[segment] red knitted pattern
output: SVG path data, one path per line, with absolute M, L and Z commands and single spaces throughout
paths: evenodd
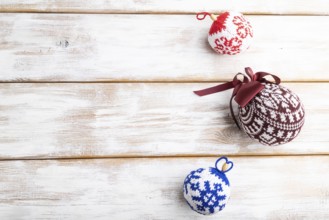
M 235 12 L 226 12 L 218 16 L 216 21 L 214 21 L 210 29 L 208 36 L 208 40 L 213 49 L 217 52 L 223 54 L 227 54 L 232 55 L 237 54 L 249 48 L 250 43 L 253 36 L 253 31 L 251 26 L 249 22 L 245 18 L 242 14 Z
M 210 36 L 211 35 L 219 31 L 223 31 L 221 30 L 225 29 L 225 22 L 228 16 L 229 16 L 229 12 L 225 12 L 218 16 L 216 21 L 214 21 L 209 31 Z

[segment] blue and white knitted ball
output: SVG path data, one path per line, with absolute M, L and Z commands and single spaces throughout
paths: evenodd
M 191 209 L 201 214 L 205 215 L 209 215 L 214 214 L 222 210 L 226 205 L 229 199 L 230 195 L 230 184 L 225 174 L 227 172 L 233 168 L 233 163 L 225 157 L 220 157 L 216 162 L 216 168 L 211 167 L 207 168 L 200 168 L 191 172 L 185 179 L 184 184 L 184 197 Z M 227 164 L 231 166 L 225 170 L 219 170 L 217 166 L 218 162 L 222 161 L 225 160 Z

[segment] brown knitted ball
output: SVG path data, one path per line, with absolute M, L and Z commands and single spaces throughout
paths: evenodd
M 304 119 L 305 113 L 304 108 L 298 96 L 285 87 L 267 82 L 264 89 L 260 92 L 243 108 L 239 107 L 239 112 L 238 116 L 241 127 L 252 139 L 257 139 L 260 143 L 271 146 L 283 144 L 291 141 L 298 135 L 304 123 Z

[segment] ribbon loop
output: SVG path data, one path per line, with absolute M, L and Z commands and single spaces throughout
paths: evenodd
M 274 79 L 275 83 L 275 84 L 279 84 L 281 83 L 281 79 L 275 75 L 269 73 L 263 72 L 257 72 L 255 75 L 255 79 L 256 81 L 271 82 L 267 80 L 263 77 L 267 76 L 271 76 Z
M 254 80 L 254 76 L 255 76 L 251 68 L 250 67 L 246 67 L 245 70 L 245 71 L 251 80 Z
M 271 83 L 280 84 L 281 82 L 280 78 L 275 75 L 269 73 L 263 72 L 258 72 L 254 74 L 250 66 L 245 68 L 246 75 L 241 73 L 236 74 L 232 81 L 209 88 L 197 91 L 194 91 L 194 93 L 200 96 L 203 96 L 223 91 L 234 88 L 230 101 L 230 108 L 231 114 L 237 126 L 240 128 L 239 124 L 235 117 L 233 110 L 232 103 L 233 98 L 239 106 L 243 108 L 265 87 L 263 83 Z M 265 79 L 266 76 L 271 76 L 274 80 L 274 82 L 271 82 Z M 242 79 L 238 79 L 239 75 L 243 77 Z M 210 14 L 208 12 L 204 17 Z

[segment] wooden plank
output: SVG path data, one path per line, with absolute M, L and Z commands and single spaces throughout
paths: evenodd
M 227 10 L 231 10 L 240 11 L 249 14 L 290 14 L 329 15 L 329 6 L 327 0 L 315 0 L 311 1 L 305 0 L 289 0 L 291 1 L 279 0 L 274 1 L 268 0 L 248 0 L 250 1 L 232 0 L 228 1 L 222 0 L 212 1 L 214 0 L 195 0 L 192 2 L 188 0 L 145 0 L 141 1 L 131 0 L 95 0 L 91 1 L 83 0 L 78 1 L 74 0 L 58 0 L 54 1 L 30 0 L 2 0 L 0 4 L 0 11 L 5 12 L 62 12 L 85 13 L 193 13 L 204 10 L 205 11 L 219 12 Z
M 206 83 L 192 84 L 175 83 L 135 84 L 100 84 L 96 83 L 90 84 L 34 84 L 0 84 L 0 158 L 60 158 L 83 157 L 115 157 L 211 155 L 223 154 L 234 155 L 329 154 L 328 146 L 329 140 L 327 123 L 321 123 L 329 120 L 329 102 L 325 101 L 329 95 L 327 83 L 316 83 L 284 84 L 299 95 L 306 108 L 306 123 L 299 137 L 289 144 L 276 147 L 266 147 L 250 139 L 243 133 L 237 129 L 229 114 L 229 98 L 232 91 L 228 91 L 201 98 L 193 94 L 193 90 L 215 85 Z
M 120 159 L 45 161 L 0 161 L 1 176 L 0 181 L 0 219 L 109 219 L 143 219 L 204 219 L 204 216 L 197 214 L 190 209 L 183 199 L 182 190 L 183 180 L 190 171 L 202 167 L 212 166 L 217 158 L 206 158 L 200 159 L 192 158 L 178 159 Z M 329 219 L 329 180 L 328 176 L 329 162 L 329 156 L 318 156 L 304 157 L 245 157 L 231 158 L 235 164 L 234 169 L 227 174 L 231 184 L 231 198 L 226 208 L 219 215 L 209 216 L 209 219 L 240 219 L 242 215 L 244 219 Z
M 6 58 L 5 62 L 1 62 L 0 81 L 174 81 L 208 81 L 229 80 L 238 72 L 243 71 L 244 67 L 250 66 L 259 71 L 268 71 L 278 74 L 286 81 L 314 81 L 329 80 L 327 72 L 329 68 L 329 42 L 326 37 L 329 21 L 329 17 L 306 16 L 248 16 L 255 28 L 255 38 L 250 50 L 242 54 L 234 56 L 228 56 L 218 55 L 211 50 L 206 41 L 206 37 L 211 21 L 197 21 L 194 15 L 101 15 L 35 14 L 0 14 L 0 56 Z

